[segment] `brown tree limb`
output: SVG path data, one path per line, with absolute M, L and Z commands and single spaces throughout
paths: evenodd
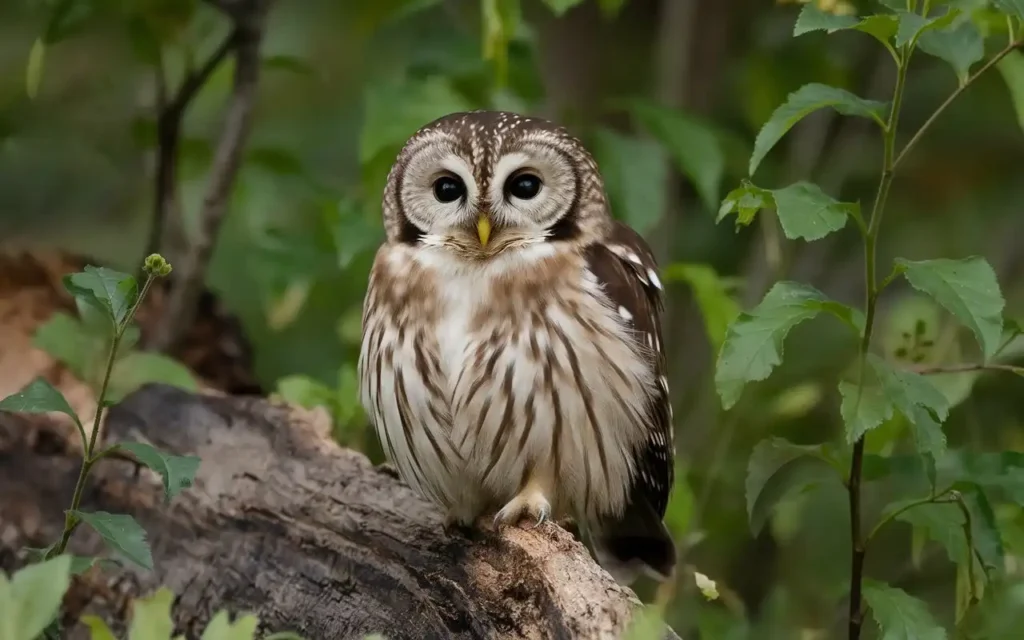
M 234 82 L 222 130 L 215 153 L 208 184 L 199 218 L 199 232 L 188 244 L 185 254 L 175 265 L 175 273 L 166 314 L 156 328 L 147 346 L 152 349 L 162 351 L 174 349 L 195 317 L 196 308 L 204 286 L 207 268 L 212 255 L 219 229 L 229 209 L 229 203 L 233 185 L 240 166 L 251 123 L 258 85 L 260 62 L 260 49 L 266 17 L 271 0 L 249 0 L 245 3 L 246 11 L 237 11 L 230 14 L 236 20 L 232 47 L 235 57 Z
M 195 484 L 165 505 L 159 478 L 127 461 L 110 459 L 96 465 L 83 501 L 85 509 L 131 513 L 147 531 L 154 558 L 153 572 L 101 565 L 77 582 L 65 602 L 75 604 L 69 614 L 96 613 L 122 631 L 130 599 L 163 584 L 178 594 L 173 613 L 177 631 L 195 638 L 217 610 L 250 611 L 260 616 L 262 632 L 293 630 L 308 638 L 359 638 L 376 631 L 390 640 L 440 638 L 621 638 L 640 604 L 632 592 L 613 581 L 570 534 L 551 523 L 536 529 L 513 527 L 496 534 L 486 527 L 467 532 L 444 530 L 440 512 L 399 481 L 390 466 L 373 466 L 363 455 L 337 446 L 330 438 L 327 416 L 255 399 L 196 395 L 156 384 L 136 392 L 110 411 L 103 434 L 107 444 L 128 439 L 151 443 L 170 453 L 198 455 L 202 460 Z M 20 547 L 45 545 L 58 532 L 76 469 L 76 458 L 58 445 L 67 435 L 19 415 L 0 414 L 0 566 L 7 570 L 25 562 Z M 102 548 L 95 536 L 81 527 L 72 540 L 72 552 L 92 555 Z M 69 638 L 85 637 L 81 625 L 72 627 Z

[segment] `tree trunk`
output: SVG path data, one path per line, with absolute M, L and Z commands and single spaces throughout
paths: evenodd
M 130 598 L 166 585 L 178 595 L 173 612 L 176 630 L 196 639 L 217 609 L 258 614 L 262 633 L 292 629 L 307 638 L 358 638 L 377 631 L 390 640 L 437 638 L 619 638 L 640 604 L 631 590 L 616 584 L 571 535 L 551 523 L 537 529 L 507 528 L 496 534 L 486 527 L 467 532 L 443 530 L 440 513 L 399 481 L 390 465 L 374 466 L 362 455 L 333 443 L 325 414 L 251 398 L 191 394 L 168 386 L 150 385 L 132 394 L 109 412 L 102 437 L 106 443 L 139 439 L 176 454 L 195 454 L 203 459 L 194 485 L 166 504 L 158 476 L 128 460 L 106 459 L 93 469 L 83 503 L 83 509 L 131 513 L 147 531 L 155 562 L 152 572 L 108 565 L 96 566 L 76 582 L 65 601 L 70 622 L 81 613 L 96 613 L 123 631 Z M 0 564 L 9 571 L 24 562 L 23 546 L 42 547 L 57 538 L 80 464 L 73 429 L 47 416 L 30 417 L 0 413 Z M 100 540 L 83 526 L 73 536 L 72 551 L 81 555 L 101 552 Z M 68 637 L 85 637 L 83 626 L 72 627 Z

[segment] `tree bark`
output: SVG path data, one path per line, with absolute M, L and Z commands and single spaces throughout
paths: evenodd
M 166 585 L 178 595 L 173 612 L 177 631 L 195 639 L 218 609 L 258 614 L 261 633 L 291 629 L 307 638 L 359 638 L 376 631 L 390 640 L 437 638 L 621 638 L 639 603 L 632 591 L 615 583 L 570 534 L 551 523 L 534 530 L 515 527 L 494 534 L 486 525 L 469 532 L 444 530 L 439 512 L 400 482 L 390 465 L 373 466 L 366 457 L 332 442 L 326 415 L 254 398 L 191 394 L 168 386 L 151 385 L 138 390 L 109 411 L 102 436 L 106 443 L 138 439 L 175 454 L 194 454 L 203 459 L 194 485 L 165 504 L 158 476 L 128 460 L 106 459 L 93 469 L 83 503 L 85 509 L 132 514 L 146 530 L 154 558 L 153 572 L 103 564 L 76 581 L 65 602 L 70 622 L 81 613 L 96 613 L 123 631 L 130 598 Z M 30 417 L 0 413 L 0 563 L 8 572 L 25 561 L 21 547 L 43 547 L 58 536 L 79 466 L 73 431 L 48 416 Z M 103 548 L 97 536 L 83 527 L 73 535 L 72 552 L 95 555 Z M 70 627 L 69 638 L 85 637 L 83 626 Z

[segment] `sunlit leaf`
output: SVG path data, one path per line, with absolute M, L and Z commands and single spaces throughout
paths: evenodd
M 112 402 L 118 402 L 131 393 L 146 384 L 155 383 L 165 384 L 185 390 L 194 392 L 198 390 L 198 383 L 189 369 L 185 365 L 170 357 L 156 352 L 135 351 L 127 354 L 114 364 L 107 396 Z
M 62 393 L 41 377 L 34 380 L 19 392 L 0 400 L 0 411 L 6 411 L 18 413 L 37 413 L 60 412 L 72 418 L 77 425 L 81 426 L 80 420 Z
M 240 615 L 232 622 L 227 611 L 220 610 L 209 623 L 201 636 L 201 640 L 250 640 L 254 638 L 259 619 L 253 615 Z
M 693 182 L 700 197 L 708 210 L 713 211 L 718 204 L 722 178 L 725 168 L 725 157 L 719 140 L 710 124 L 680 110 L 667 108 L 653 103 L 639 102 L 633 104 L 632 114 L 649 133 L 663 144 L 676 163 L 680 171 Z
M 875 385 L 865 385 L 859 394 L 858 384 L 844 381 L 839 384 L 839 390 L 842 398 L 841 405 L 841 414 L 844 422 L 847 442 L 853 443 L 869 431 L 877 427 L 893 416 L 893 406 L 881 388 Z
M 145 530 L 138 524 L 132 516 L 125 514 L 116 514 L 100 511 L 95 512 L 71 511 L 72 515 L 95 530 L 103 539 L 109 547 L 122 557 L 145 569 L 152 570 L 153 566 L 151 551 L 147 542 Z
M 795 24 L 793 33 L 794 37 L 813 31 L 825 31 L 830 34 L 840 30 L 848 29 L 857 25 L 860 21 L 859 17 L 847 15 L 839 15 L 821 10 L 815 2 L 808 2 L 803 6 Z
M 200 464 L 200 458 L 191 455 L 187 456 L 178 456 L 165 453 L 147 444 L 139 442 L 123 442 L 118 444 L 118 448 L 129 452 L 140 462 L 161 475 L 165 490 L 165 497 L 168 501 L 184 489 L 192 486 L 197 471 Z
M 797 445 L 780 438 L 771 438 L 758 442 L 749 460 L 745 488 L 748 518 L 752 534 L 757 535 L 779 502 L 796 492 L 805 490 L 822 482 L 838 479 L 835 470 L 822 458 L 819 446 Z
M 699 572 L 694 572 L 694 577 L 696 585 L 706 599 L 710 600 L 714 600 L 718 599 L 719 595 L 716 582 L 704 574 Z
M 642 234 L 647 233 L 661 218 L 665 211 L 665 186 L 668 175 L 665 153 L 657 142 L 622 134 L 609 129 L 599 129 L 594 135 L 592 150 L 604 180 L 614 214 Z
M 677 263 L 667 266 L 663 271 L 663 279 L 667 282 L 683 281 L 691 287 L 702 315 L 706 331 L 713 348 L 717 352 L 724 340 L 730 323 L 739 316 L 740 308 L 738 303 L 725 282 L 710 265 L 691 263 Z
M 990 358 L 1001 345 L 1002 327 L 1002 314 L 1005 303 L 994 271 L 987 261 L 979 257 L 970 257 L 962 260 L 940 259 L 920 261 L 897 259 L 897 266 L 914 288 L 932 297 L 962 323 L 973 331 L 986 357 Z
M 729 409 L 736 403 L 743 388 L 747 383 L 766 379 L 775 367 L 782 362 L 784 340 L 792 328 L 804 321 L 813 318 L 823 311 L 831 313 L 856 328 L 863 324 L 860 312 L 830 300 L 819 291 L 808 285 L 790 282 L 779 282 L 773 286 L 760 304 L 749 312 L 741 313 L 729 328 L 717 360 L 715 383 L 724 408 Z
M 129 631 L 129 640 L 169 640 L 173 631 L 173 622 L 171 616 L 171 609 L 174 599 L 174 593 L 164 586 L 148 596 L 136 598 L 132 604 L 132 616 Z
M 786 102 L 777 108 L 757 136 L 749 165 L 749 175 L 753 175 L 765 156 L 788 131 L 798 122 L 811 113 L 823 108 L 832 108 L 842 115 L 871 118 L 884 127 L 883 115 L 887 107 L 886 103 L 861 98 L 843 89 L 822 84 L 813 83 L 805 85 L 789 95 Z
M 15 640 L 33 640 L 42 633 L 58 614 L 65 594 L 70 584 L 71 556 L 60 555 L 48 560 L 28 565 L 13 574 L 10 580 L 10 592 L 13 597 L 13 618 L 17 621 L 11 636 L 5 636 Z
M 79 621 L 89 629 L 91 640 L 117 640 L 113 633 L 109 628 L 104 620 L 94 615 L 82 615 Z
M 997 68 L 1007 85 L 1014 110 L 1020 127 L 1024 132 L 1024 54 L 1019 51 L 1012 51 L 997 64 Z
M 863 595 L 881 632 L 880 640 L 946 640 L 946 634 L 943 628 L 937 624 L 925 603 L 911 596 L 902 590 L 870 579 L 865 579 L 863 589 Z
M 918 41 L 918 48 L 925 53 L 939 58 L 950 64 L 956 74 L 960 84 L 965 83 L 969 75 L 971 67 L 984 57 L 984 42 L 981 33 L 972 21 L 966 16 L 962 16 L 953 25 L 939 30 L 929 31 L 921 35 Z

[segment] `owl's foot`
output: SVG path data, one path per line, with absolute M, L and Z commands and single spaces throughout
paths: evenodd
M 494 525 L 496 529 L 503 525 L 514 525 L 524 518 L 536 521 L 532 528 L 540 527 L 551 515 L 551 505 L 541 492 L 535 489 L 529 489 L 518 495 L 506 504 L 496 515 L 494 519 Z

